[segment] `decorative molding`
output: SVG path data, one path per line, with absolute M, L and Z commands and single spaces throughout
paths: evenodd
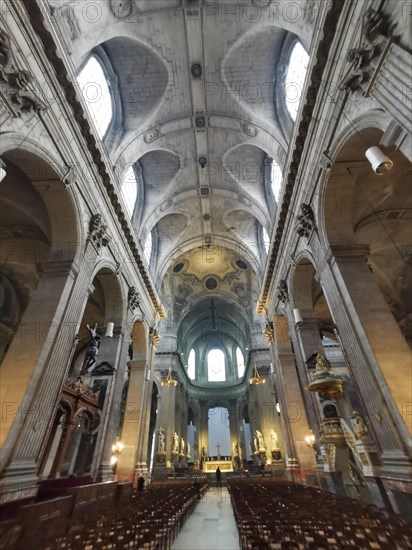
M 146 144 L 149 144 L 153 142 L 159 137 L 160 133 L 158 129 L 157 128 L 153 128 L 149 130 L 144 134 L 143 138 Z
M 311 234 L 315 227 L 315 217 L 312 209 L 310 205 L 303 203 L 300 206 L 302 212 L 303 213 L 297 216 L 297 222 L 294 229 L 301 237 L 309 238 L 310 234 Z
M 257 133 L 258 133 L 257 128 L 253 125 L 249 123 L 245 123 L 242 125 L 242 129 L 244 133 L 250 137 L 256 137 Z
M 74 166 L 70 166 L 68 167 L 67 168 L 67 172 L 63 177 L 63 181 L 64 185 L 68 187 L 69 186 L 76 182 L 78 178 L 78 173 L 75 167 Z
M 34 91 L 30 90 L 33 80 L 32 73 L 27 70 L 18 67 L 12 50 L 10 37 L 4 30 L 0 29 L 0 98 L 13 118 L 17 118 L 26 113 L 34 112 L 38 114 L 46 110 L 46 105 L 37 95 Z
M 99 250 L 103 246 L 107 246 L 111 240 L 111 238 L 107 232 L 107 225 L 103 224 L 101 214 L 97 213 L 97 214 L 92 215 L 91 219 L 89 223 L 89 233 L 88 240 L 93 243 L 95 247 Z
M 133 12 L 135 8 L 133 0 L 110 0 L 110 8 L 114 16 L 119 20 L 123 20 L 130 16 Z

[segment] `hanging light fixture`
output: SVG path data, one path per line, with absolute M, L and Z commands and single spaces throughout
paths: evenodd
M 249 379 L 249 383 L 252 385 L 260 385 L 265 383 L 265 379 L 261 377 L 255 364 L 254 368 L 253 377 Z
M 378 175 L 383 175 L 389 172 L 393 167 L 393 163 L 391 159 L 384 154 L 378 146 L 371 146 L 365 153 L 366 158 L 368 159 L 374 172 Z
M 176 387 L 178 384 L 177 380 L 175 380 L 172 378 L 171 367 L 169 367 L 167 376 L 166 378 L 161 380 L 161 386 L 166 387 Z

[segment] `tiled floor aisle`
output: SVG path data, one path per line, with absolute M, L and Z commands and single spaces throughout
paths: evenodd
M 226 488 L 219 489 L 212 487 L 205 495 L 189 518 L 172 546 L 172 550 L 239 550 L 239 538 L 229 494 Z

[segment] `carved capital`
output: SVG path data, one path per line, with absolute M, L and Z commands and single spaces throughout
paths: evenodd
M 263 329 L 262 333 L 268 345 L 272 344 L 274 340 L 274 334 L 275 334 L 273 321 L 267 320 L 266 320 L 264 329 Z
M 129 308 L 133 311 L 140 306 L 140 296 L 138 292 L 137 291 L 136 287 L 133 286 L 129 288 L 128 295 L 128 304 Z
M 160 341 L 160 335 L 158 334 L 158 330 L 153 327 L 150 327 L 149 332 L 149 337 L 150 345 L 154 348 L 156 348 L 158 345 Z
M 88 240 L 93 243 L 98 250 L 103 246 L 107 246 L 111 239 L 107 232 L 107 227 L 102 221 L 101 214 L 97 213 L 92 216 L 89 225 L 89 233 Z
M 282 302 L 286 303 L 288 299 L 288 289 L 287 285 L 286 280 L 281 280 L 277 288 L 276 295 L 278 299 Z
M 381 64 L 382 59 L 386 56 L 391 40 L 392 27 L 389 21 L 389 17 L 382 12 L 378 12 L 370 8 L 365 14 L 363 19 L 362 32 L 360 37 L 359 46 L 351 49 L 347 55 L 347 59 L 349 66 L 339 85 L 340 89 L 352 92 L 361 91 L 367 96 L 368 95 L 376 77 L 375 74 Z
M 301 210 L 301 214 L 297 216 L 297 222 L 295 226 L 295 231 L 302 237 L 308 238 L 315 227 L 315 217 L 312 209 L 310 205 L 303 203 L 300 206 Z

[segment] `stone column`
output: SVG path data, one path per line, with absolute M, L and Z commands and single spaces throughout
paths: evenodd
M 203 468 L 203 463 L 204 459 L 209 453 L 208 430 L 208 415 L 207 404 L 204 400 L 199 400 L 199 426 L 198 430 L 199 432 L 198 437 L 199 453 L 200 467 Z M 205 449 L 205 456 L 203 454 L 203 449 Z
M 113 472 L 110 462 L 112 451 L 112 445 L 116 442 L 116 437 L 119 427 L 121 401 L 125 371 L 127 367 L 127 356 L 129 341 L 121 335 L 110 338 L 103 338 L 101 342 L 98 356 L 100 361 L 106 361 L 115 368 L 114 372 L 110 380 L 110 385 L 106 399 L 105 415 L 101 420 L 101 427 L 98 440 L 96 447 L 97 451 L 97 470 L 95 474 L 100 481 L 110 481 L 113 477 Z
M 4 440 L 2 451 L 2 468 L 9 459 L 7 469 L 3 471 L 2 485 L 13 491 L 14 484 L 19 491 L 24 486 L 35 485 L 37 478 L 37 462 L 41 456 L 41 450 L 53 425 L 53 420 L 62 386 L 67 375 L 69 366 L 68 361 L 72 354 L 74 338 L 87 296 L 91 275 L 95 262 L 85 261 L 78 275 L 78 265 L 61 262 L 52 262 L 44 265 L 42 276 L 2 365 L 0 387 L 3 403 L 13 405 L 3 417 L 2 433 Z
M 136 468 L 146 473 L 148 472 L 149 448 L 149 440 L 150 418 L 151 406 L 153 389 L 154 371 L 156 343 L 149 336 L 150 345 L 146 367 L 146 371 L 143 384 L 143 397 L 141 407 L 141 419 L 138 443 Z
M 134 479 L 134 475 L 137 456 L 138 441 L 142 417 L 142 405 L 144 402 L 144 392 L 145 386 L 144 382 L 146 365 L 146 360 L 129 361 L 130 376 L 126 404 L 126 409 L 121 438 L 124 448 L 118 458 L 117 469 L 117 479 L 131 481 Z
M 330 257 L 321 274 L 323 288 L 335 320 L 348 362 L 348 368 L 362 398 L 364 411 L 368 413 L 373 434 L 382 450 L 382 457 L 386 472 L 398 474 L 402 472 L 409 476 L 408 460 L 412 417 L 410 413 L 410 389 L 412 384 L 411 353 L 393 316 L 365 261 L 366 250 L 364 246 L 354 245 L 350 248 L 346 246 L 332 246 L 333 257 Z
M 276 319 L 275 328 L 276 370 L 276 386 L 281 409 L 281 422 L 285 436 L 284 444 L 289 459 L 297 459 L 299 466 L 303 469 L 315 469 L 315 458 L 313 450 L 309 449 L 304 439 L 309 433 L 310 426 L 308 420 L 307 411 L 303 397 L 303 386 L 306 382 L 301 380 L 297 368 L 295 356 L 292 350 L 287 319 L 281 315 Z
M 172 453 L 173 445 L 173 437 L 176 430 L 175 407 L 178 387 L 164 387 L 159 384 L 158 409 L 156 427 L 156 438 L 155 442 L 156 448 L 153 472 L 153 479 L 164 479 L 167 474 L 166 468 L 169 463 L 169 468 L 173 461 Z M 161 457 L 161 461 L 158 460 L 156 455 L 158 443 L 158 430 L 161 426 L 163 428 L 165 440 L 165 458 Z M 162 364 L 162 371 L 166 366 Z

